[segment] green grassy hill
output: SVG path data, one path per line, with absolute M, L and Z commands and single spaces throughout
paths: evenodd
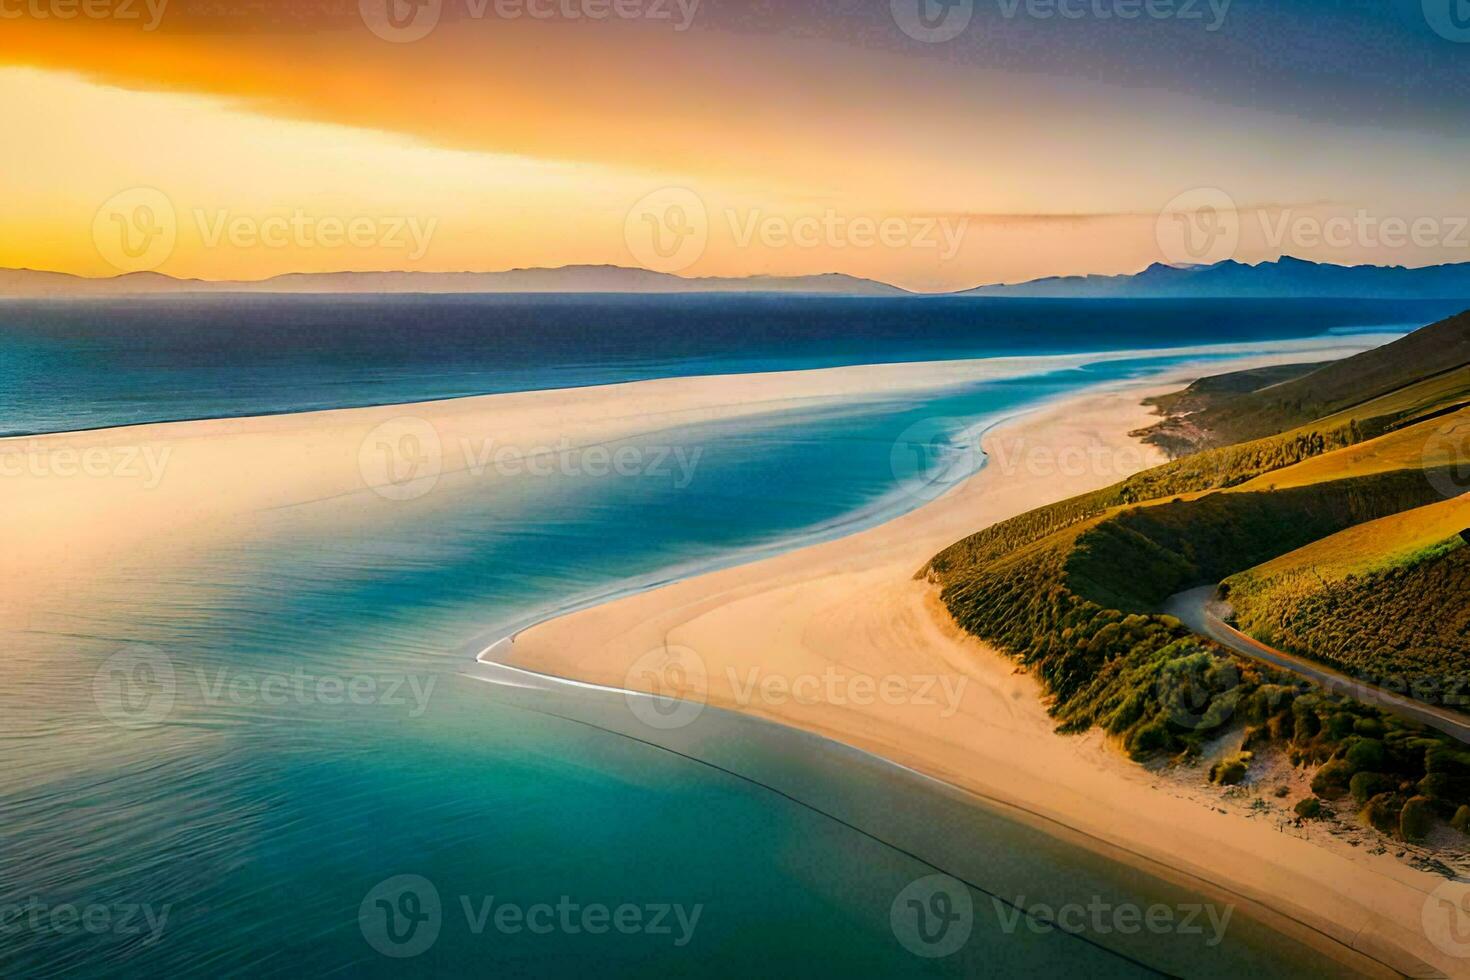
M 1322 793 L 1331 796 L 1360 771 L 1382 778 L 1386 784 L 1364 801 L 1376 826 L 1407 818 L 1402 835 L 1419 835 L 1422 813 L 1470 806 L 1470 757 L 1447 737 L 1322 690 L 1280 671 L 1235 656 L 1154 611 L 1173 593 L 1248 572 L 1266 598 L 1294 555 L 1318 545 L 1340 558 L 1358 527 L 1368 539 L 1397 541 L 1401 558 L 1436 533 L 1445 500 L 1467 476 L 1470 423 L 1470 365 L 1442 371 L 1445 350 L 1470 353 L 1470 316 L 1461 316 L 1370 354 L 1273 385 L 1270 396 L 1252 390 L 1232 417 L 1257 428 L 1286 420 L 1284 430 L 1179 459 L 1106 489 L 1019 516 L 956 543 L 934 558 L 922 573 L 940 585 L 942 600 L 962 628 L 1018 657 L 1038 675 L 1053 696 L 1051 709 L 1063 732 L 1102 726 L 1139 759 L 1160 753 L 1190 756 L 1211 739 L 1244 727 L 1243 748 L 1279 742 L 1301 764 L 1320 768 Z M 1406 650 L 1431 632 L 1395 626 L 1411 608 L 1422 623 L 1431 601 L 1470 610 L 1470 582 L 1461 578 L 1468 549 L 1455 548 L 1405 581 L 1380 639 Z M 1368 618 L 1379 596 L 1357 585 L 1332 595 L 1344 616 Z M 1470 663 L 1470 648 L 1456 620 L 1433 635 L 1452 639 L 1447 653 Z M 1419 786 L 1443 766 L 1463 766 L 1465 783 L 1434 781 L 1432 793 Z M 1231 782 L 1249 771 L 1243 756 L 1211 777 Z M 1237 392 L 1258 380 L 1236 378 L 1207 390 Z
M 1432 384 L 1439 375 L 1455 374 L 1470 365 L 1470 311 L 1424 328 L 1392 344 L 1319 368 L 1301 376 L 1241 393 L 1238 385 L 1223 385 L 1182 403 L 1196 449 L 1257 439 L 1339 413 L 1418 384 Z M 1178 419 L 1157 426 L 1155 441 L 1165 432 L 1178 439 Z M 1457 392 L 1461 402 L 1470 401 L 1470 390 L 1461 384 Z
M 1470 603 L 1446 600 L 1470 595 L 1470 495 L 1354 527 L 1227 579 L 1223 587 L 1236 613 L 1237 627 L 1273 646 L 1327 663 L 1371 682 L 1406 691 L 1421 700 L 1470 712 Z

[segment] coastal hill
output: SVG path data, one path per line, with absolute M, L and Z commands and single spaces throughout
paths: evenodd
M 1174 452 L 1181 447 L 1199 449 L 1256 439 L 1302 425 L 1398 391 L 1398 413 L 1413 413 L 1426 405 L 1438 405 L 1441 409 L 1465 407 L 1451 397 L 1461 392 L 1465 373 L 1470 366 L 1470 316 L 1468 312 L 1421 329 L 1395 342 L 1354 357 L 1324 365 L 1304 365 L 1204 379 L 1183 392 L 1153 401 L 1168 417 L 1144 433 L 1146 440 Z M 1402 422 L 1400 418 L 1386 416 L 1371 423 L 1383 427 Z
M 490 272 L 368 272 L 294 273 L 257 281 L 216 281 L 181 279 L 154 272 L 141 272 L 106 278 L 90 278 L 55 272 L 0 269 L 0 297 L 36 297 L 153 295 L 183 293 L 376 294 L 601 293 L 662 294 L 687 293 L 786 293 L 828 295 L 882 296 L 909 295 L 899 287 L 842 274 L 784 277 L 765 276 L 688 278 L 636 268 L 585 265 Z
M 1174 266 L 1156 263 L 1138 274 L 1110 276 L 1096 275 L 1046 278 L 1017 284 L 984 286 L 968 291 L 963 295 L 1022 298 L 1251 298 L 1298 297 L 1306 298 L 1453 299 L 1470 298 L 1470 262 L 1419 268 L 1368 265 L 1346 266 L 1318 263 L 1286 256 L 1278 260 L 1251 265 L 1231 260 L 1204 266 Z
M 1106 730 L 1135 758 L 1198 766 L 1214 783 L 1310 793 L 1296 804 L 1298 816 L 1352 815 L 1384 834 L 1411 841 L 1470 828 L 1470 752 L 1459 740 L 1387 707 L 1382 686 L 1438 710 L 1465 711 L 1470 643 L 1464 610 L 1470 609 L 1470 503 L 1465 434 L 1470 431 L 1470 314 L 1462 314 L 1363 355 L 1281 381 L 1278 371 L 1227 377 L 1163 401 L 1212 437 L 1204 448 L 1103 490 L 1019 516 L 964 539 L 934 557 L 924 571 L 959 626 L 1008 652 L 1033 671 L 1052 695 L 1051 710 L 1061 731 Z M 1244 644 L 1193 631 L 1165 611 L 1192 594 L 1213 592 L 1225 627 L 1233 616 Z M 1362 682 L 1354 697 L 1327 691 L 1306 675 L 1281 669 L 1282 654 L 1325 665 Z M 1273 433 L 1221 446 L 1220 432 Z M 1267 645 L 1264 659 L 1248 652 L 1250 642 Z
M 622 293 L 633 294 L 746 293 L 878 297 L 910 296 L 1091 299 L 1217 298 L 1470 299 L 1470 262 L 1421 268 L 1364 265 L 1348 267 L 1287 257 L 1253 265 L 1230 261 L 1207 266 L 1180 267 L 1156 264 L 1134 275 L 1050 277 L 1013 285 L 988 285 L 953 293 L 917 294 L 887 283 L 838 273 L 804 276 L 688 277 L 612 265 L 583 265 L 488 272 L 362 272 L 294 273 L 257 281 L 213 281 L 177 278 L 150 271 L 97 279 L 47 271 L 0 269 L 0 297 L 106 296 L 244 292 L 281 294 L 518 293 Z

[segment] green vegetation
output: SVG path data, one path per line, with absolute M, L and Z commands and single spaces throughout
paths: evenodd
M 1309 797 L 1298 802 L 1293 810 L 1300 819 L 1320 819 L 1323 812 L 1321 801 L 1315 797 Z
M 1399 834 L 1405 841 L 1418 842 L 1427 837 L 1433 825 L 1433 813 L 1431 803 L 1424 797 L 1420 796 L 1411 798 L 1405 803 L 1401 812 Z
M 1256 439 L 1309 423 L 1375 400 L 1449 377 L 1455 379 L 1437 400 L 1442 404 L 1459 392 L 1462 402 L 1470 393 L 1462 368 L 1470 364 L 1470 314 L 1463 314 L 1427 327 L 1385 347 L 1330 364 L 1297 378 L 1232 395 L 1227 386 L 1215 390 L 1205 405 L 1187 418 L 1196 435 L 1194 447 L 1205 448 Z M 1415 406 L 1407 404 L 1375 413 L 1387 426 L 1415 414 Z
M 1330 664 L 1341 670 L 1424 701 L 1464 710 L 1470 707 L 1470 602 L 1447 600 L 1470 595 L 1470 551 L 1458 531 L 1470 524 L 1470 497 L 1443 502 L 1347 530 L 1224 581 L 1240 629 L 1273 646 Z
M 1243 751 L 1230 756 L 1216 763 L 1210 770 L 1210 782 L 1220 785 L 1236 785 L 1244 781 L 1249 769 L 1250 764 L 1254 757 L 1253 753 Z
M 1451 819 L 1470 802 L 1470 757 L 1445 735 L 1312 686 L 1281 670 L 1234 656 L 1156 611 L 1170 595 L 1231 576 L 1233 598 L 1259 596 L 1277 631 L 1292 629 L 1308 640 L 1333 626 L 1317 611 L 1279 616 L 1278 583 L 1298 583 L 1302 567 L 1291 556 L 1318 546 L 1338 556 L 1337 622 L 1366 622 L 1368 600 L 1391 596 L 1393 621 L 1411 619 L 1419 625 L 1392 636 L 1425 642 L 1459 631 L 1459 657 L 1464 661 L 1470 601 L 1455 599 L 1461 617 L 1434 616 L 1424 604 L 1470 595 L 1469 550 L 1429 533 L 1443 526 L 1443 490 L 1458 447 L 1433 438 L 1449 414 L 1470 414 L 1452 400 L 1470 391 L 1470 320 L 1470 313 L 1384 349 L 1258 389 L 1260 377 L 1236 376 L 1196 388 L 1188 398 L 1228 402 L 1230 423 L 1244 431 L 1264 420 L 1297 428 L 1181 458 L 1110 487 L 997 524 L 944 550 L 921 572 L 940 585 L 942 600 L 961 627 L 1016 656 L 1045 683 L 1059 730 L 1069 733 L 1101 726 L 1135 758 L 1196 756 L 1210 740 L 1243 730 L 1241 749 L 1210 767 L 1210 780 L 1223 786 L 1249 782 L 1252 756 L 1273 746 L 1313 773 L 1312 790 L 1321 799 L 1355 798 L 1366 821 L 1386 832 L 1417 840 L 1433 818 Z M 1364 572 L 1360 545 L 1337 539 L 1378 522 L 1395 529 L 1390 538 L 1419 563 Z M 1460 356 L 1453 369 L 1425 380 L 1407 362 L 1443 364 L 1442 349 L 1426 361 L 1425 349 L 1441 345 Z M 1370 576 L 1438 576 L 1407 581 L 1396 592 Z M 1401 532 L 1412 525 L 1424 538 L 1405 539 Z M 1320 813 L 1316 798 L 1298 808 Z M 1320 589 L 1284 593 L 1320 596 Z

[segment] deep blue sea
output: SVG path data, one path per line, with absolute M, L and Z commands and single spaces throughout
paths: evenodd
M 1036 830 L 919 777 L 831 744 L 711 711 L 690 728 L 662 739 L 630 725 L 622 699 L 561 688 L 492 686 L 471 675 L 474 653 L 512 628 L 567 607 L 836 534 L 924 502 L 933 488 L 893 461 L 908 431 L 942 417 L 949 438 L 1092 385 L 1130 380 L 1210 353 L 1144 349 L 1306 337 L 1431 319 L 1427 311 L 1303 303 L 1292 316 L 1260 306 L 726 299 L 355 298 L 0 306 L 0 429 L 12 432 L 411 400 L 658 377 L 878 361 L 1117 350 L 1133 354 L 1039 365 L 1026 377 L 797 408 L 626 439 L 701 452 L 689 482 L 561 474 L 491 493 L 466 473 L 444 479 L 437 505 L 345 530 L 329 502 L 248 515 L 215 547 L 163 565 L 143 552 L 101 567 L 0 640 L 0 976 L 875 976 L 1070 975 L 1311 976 L 1322 968 L 1309 951 L 1236 910 L 1226 936 L 1054 929 L 1036 909 L 1074 903 L 1176 908 L 1215 901 Z M 946 956 L 904 922 L 923 911 L 942 934 L 962 902 L 970 938 Z M 120 667 L 148 692 L 121 721 L 97 691 Z M 321 696 L 321 681 L 374 685 L 364 704 Z M 960 896 L 921 891 L 941 871 L 963 882 Z M 95 930 L 73 922 L 63 908 L 94 913 Z
M 859 298 L 751 296 L 264 296 L 243 295 L 34 302 L 0 300 L 0 436 L 218 416 L 237 416 L 416 401 L 509 391 L 563 388 L 672 376 L 739 373 L 845 365 L 1275 340 L 1397 325 L 1410 329 L 1461 311 L 1454 302 L 1207 300 L 1088 301 L 973 298 Z

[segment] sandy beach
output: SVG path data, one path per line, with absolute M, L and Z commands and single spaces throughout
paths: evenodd
M 1427 940 L 1421 923 L 1427 897 L 1444 879 L 1320 835 L 1312 837 L 1222 803 L 1197 771 L 1179 777 L 1132 764 L 1098 732 L 1068 738 L 1055 734 L 1038 683 L 1008 659 L 957 629 L 939 602 L 934 588 L 914 575 L 932 555 L 959 538 L 1008 516 L 1112 482 L 1163 458 L 1126 435 L 1152 418 L 1140 402 L 1149 393 L 1177 388 L 1173 383 L 1142 391 L 1136 387 L 1089 394 L 1001 426 L 986 436 L 987 468 L 952 493 L 880 528 L 581 611 L 528 629 L 494 654 L 515 666 L 612 687 L 655 691 L 670 664 L 683 673 L 688 696 L 814 732 L 888 758 L 1246 899 L 1407 975 L 1434 975 L 1425 963 L 1454 976 L 1464 966 Z

